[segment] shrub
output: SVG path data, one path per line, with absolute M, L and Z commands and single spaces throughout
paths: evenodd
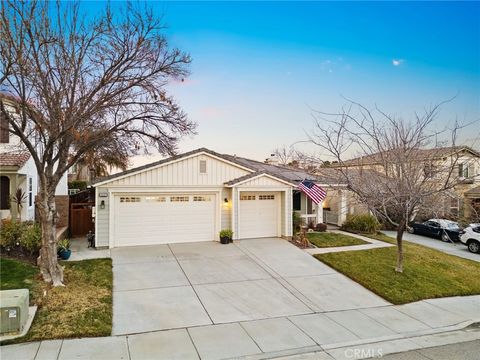
M 88 182 L 84 181 L 75 180 L 68 183 L 68 188 L 71 189 L 78 189 L 81 191 L 86 189 L 87 187 L 87 183 Z
M 349 231 L 355 232 L 366 233 L 375 233 L 379 230 L 381 225 L 377 219 L 373 215 L 367 214 L 360 215 L 348 215 L 346 222 L 342 225 L 342 229 Z
M 0 232 L 0 245 L 3 247 L 13 247 L 18 243 L 21 236 L 22 232 L 23 223 L 15 221 L 9 220 L 3 220 Z
M 0 247 L 9 249 L 16 248 L 21 252 L 27 252 L 31 255 L 37 252 L 41 246 L 41 230 L 38 224 L 36 224 L 30 221 L 20 222 L 8 220 L 4 220 L 2 223 L 2 227 L 0 231 Z
M 315 226 L 315 230 L 318 232 L 325 232 L 327 229 L 327 225 L 323 223 L 319 223 Z
M 36 253 L 40 249 L 41 245 L 41 230 L 39 225 L 30 223 L 31 224 L 27 224 L 23 225 L 22 233 L 19 239 L 20 245 L 27 251 L 31 254 Z
M 301 226 L 304 224 L 304 220 L 303 219 L 298 212 L 294 211 L 293 210 L 292 217 L 292 222 L 293 230 L 293 234 L 295 234 L 300 231 Z
M 233 235 L 233 231 L 229 229 L 223 229 L 225 230 L 221 230 L 219 235 L 222 239 L 222 237 L 226 237 L 230 239 L 232 239 Z

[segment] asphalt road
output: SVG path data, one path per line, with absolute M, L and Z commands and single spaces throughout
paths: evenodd
M 448 243 L 444 242 L 439 239 L 426 237 L 421 235 L 411 234 L 405 232 L 403 238 L 404 240 L 429 247 L 443 252 L 479 262 L 480 262 L 480 254 L 475 254 L 468 251 L 467 246 L 460 242 L 454 243 Z M 387 235 L 394 238 L 396 237 L 396 231 L 382 231 Z

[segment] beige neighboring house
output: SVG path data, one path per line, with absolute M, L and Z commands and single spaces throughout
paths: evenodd
M 450 190 L 445 192 L 445 196 L 440 199 L 441 203 L 437 206 L 438 212 L 434 215 L 465 219 L 468 221 L 480 221 L 480 153 L 477 151 L 467 146 L 456 146 L 417 150 L 419 165 L 425 168 L 425 172 L 434 167 L 439 172 L 436 178 L 440 181 L 453 166 L 453 170 L 452 175 L 456 181 L 456 185 Z M 372 155 L 351 159 L 343 162 L 341 166 L 350 169 L 356 169 L 360 171 L 366 169 L 384 171 L 381 163 L 386 159 L 379 154 L 372 154 Z M 333 163 L 332 169 L 340 165 Z
M 35 198 L 38 192 L 38 176 L 36 167 L 30 154 L 25 148 L 19 138 L 8 131 L 8 120 L 0 115 L 0 219 L 21 219 L 22 221 L 35 220 Z M 65 173 L 56 189 L 56 201 L 58 217 L 57 225 L 60 229 L 68 226 L 68 212 L 69 202 L 67 184 L 67 177 Z M 16 203 L 11 200 L 18 189 L 22 189 L 25 197 L 19 214 Z M 10 104 L 4 96 L 4 100 L 7 106 Z M 11 107 L 11 111 L 15 111 L 12 102 Z

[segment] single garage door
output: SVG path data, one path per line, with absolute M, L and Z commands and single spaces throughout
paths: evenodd
M 132 195 L 115 196 L 114 235 L 114 246 L 148 245 L 187 242 L 212 241 L 215 237 L 215 194 L 144 194 Z
M 276 192 L 240 192 L 239 219 L 239 237 L 242 239 L 246 238 L 269 237 L 275 237 L 279 235 L 280 207 L 280 193 Z

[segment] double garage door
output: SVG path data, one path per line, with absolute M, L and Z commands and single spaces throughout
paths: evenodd
M 215 234 L 216 204 L 216 194 L 150 194 L 146 195 L 134 194 L 128 195 L 115 196 L 115 223 L 114 246 L 146 245 L 203 241 L 211 241 L 217 238 Z

